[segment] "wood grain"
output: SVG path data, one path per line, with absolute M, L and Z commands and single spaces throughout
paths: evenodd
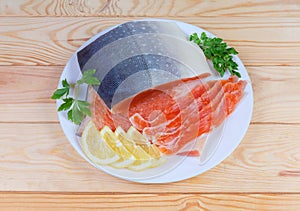
M 300 210 L 300 94 L 299 74 L 300 62 L 300 7 L 299 0 L 242 0 L 238 1 L 226 0 L 221 1 L 173 0 L 0 0 L 0 7 L 0 176 L 0 210 L 85 210 L 162 210 Z M 240 52 L 239 56 L 246 66 L 253 83 L 254 97 L 254 109 L 252 122 L 246 135 L 237 149 L 223 162 L 211 170 L 191 179 L 176 183 L 159 185 L 146 185 L 129 182 L 108 175 L 96 169 L 83 160 L 67 141 L 58 123 L 55 102 L 49 99 L 56 86 L 63 67 L 74 52 L 88 39 L 102 30 L 123 22 L 147 17 L 174 19 L 199 26 L 221 37 Z
M 258 192 L 265 193 L 276 193 L 280 192 L 291 193 L 300 193 L 300 176 L 294 175 L 280 175 L 281 171 L 300 171 L 300 147 L 299 143 L 300 137 L 300 125 L 251 125 L 245 137 L 233 154 L 215 168 L 196 177 L 180 182 L 161 185 L 146 185 L 129 182 L 116 178 L 96 169 L 82 159 L 67 141 L 61 129 L 59 124 L 14 124 L 0 124 L 0 147 L 1 151 L 0 162 L 0 190 L 5 191 L 52 191 L 75 192 L 95 192 L 144 193 L 204 193 L 208 192 L 215 193 L 243 192 L 248 193 Z
M 185 16 L 260 16 L 289 16 L 293 17 L 298 15 L 300 11 L 299 1 L 295 0 L 284 1 L 276 0 L 263 0 L 265 1 L 255 0 L 250 1 L 242 0 L 238 1 L 224 0 L 221 3 L 217 1 L 206 1 L 188 0 L 190 1 L 172 0 L 165 1 L 161 0 L 128 0 L 124 1 L 112 0 L 31 0 L 2 0 L 0 6 L 0 14 L 7 16 L 126 16 L 141 16 L 145 17 L 166 16 L 172 17 Z
M 136 210 L 157 210 L 172 210 L 222 210 L 226 211 L 245 210 L 270 210 L 279 211 L 298 210 L 300 206 L 299 198 L 300 194 L 213 194 L 125 194 L 115 194 L 111 195 L 91 194 L 80 195 L 59 193 L 55 194 L 45 193 L 37 194 L 33 193 L 0 193 L 0 209 L 8 211 L 20 210 L 24 211 L 31 210 L 42 210 L 49 211 L 58 209 L 68 211 L 74 210 L 78 211 L 83 210 Z
M 26 66 L 18 67 L 0 66 L 0 104 L 13 103 L 11 104 L 28 103 L 34 104 L 37 103 L 53 103 L 54 101 L 50 99 L 53 92 L 57 87 L 59 79 L 63 69 L 63 67 L 30 67 Z
M 296 66 L 286 67 L 275 66 L 271 67 L 251 67 L 247 68 L 252 81 L 253 90 L 254 94 L 254 108 L 252 122 L 275 123 L 300 123 L 300 96 L 299 92 L 300 88 L 300 82 L 299 84 L 300 77 L 299 73 L 300 67 Z
M 26 65 L 65 65 L 68 60 L 75 51 L 86 41 L 91 37 L 101 31 L 116 24 L 138 18 L 96 18 L 48 17 L 1 17 L 0 22 L 0 65 L 13 65 L 17 66 Z M 176 17 L 175 19 L 200 26 L 221 37 L 240 52 L 239 56 L 246 65 L 300 65 L 300 30 L 300 18 L 289 18 L 285 17 L 279 18 L 253 17 L 200 17 L 182 18 Z
M 56 89 L 60 75 L 62 71 L 62 67 L 28 67 L 25 66 L 21 67 L 0 67 L 0 122 L 58 122 L 56 111 L 55 101 L 50 99 L 53 92 Z
M 64 67 L 60 66 L 37 66 L 25 66 L 21 67 L 17 66 L 0 66 L 0 122 L 44 122 L 58 122 L 55 104 L 50 98 L 57 85 L 61 73 Z M 300 88 L 299 79 L 300 81 L 299 73 L 300 67 L 296 66 L 263 66 L 259 67 L 248 67 L 247 69 L 252 80 L 254 95 L 254 109 L 252 123 L 273 123 L 296 124 L 300 124 L 300 97 L 299 92 Z

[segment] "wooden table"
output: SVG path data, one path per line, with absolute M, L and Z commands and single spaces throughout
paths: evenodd
M 233 1 L 229 0 L 218 1 L 144 0 L 68 0 L 0 0 L 0 7 L 0 172 L 0 210 L 54 210 L 59 207 L 65 210 L 127 209 L 132 210 L 199 210 L 300 210 L 300 43 L 300 0 Z M 216 167 L 194 178 L 172 184 L 154 185 L 137 184 L 112 177 L 94 168 L 81 158 L 74 150 L 65 137 L 59 124 L 54 101 L 50 99 L 64 66 L 74 51 L 93 35 L 113 25 L 135 19 L 141 19 L 147 17 L 155 17 L 179 20 L 202 27 L 223 38 L 240 52 L 239 56 L 245 64 L 253 83 L 254 95 L 254 113 L 248 132 L 237 149 L 224 161 Z

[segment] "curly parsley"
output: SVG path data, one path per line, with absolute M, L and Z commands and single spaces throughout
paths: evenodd
M 223 42 L 224 41 L 220 38 L 213 38 L 207 37 L 206 33 L 202 32 L 201 37 L 199 38 L 197 33 L 193 33 L 190 37 L 190 41 L 192 41 L 198 45 L 203 51 L 205 56 L 212 61 L 213 65 L 215 69 L 220 75 L 222 77 L 223 77 L 227 69 L 229 71 L 231 75 L 235 75 L 239 77 L 240 79 L 241 75 L 237 70 L 238 70 L 238 65 L 233 59 L 233 55 L 239 54 L 238 53 L 234 48 L 230 47 L 227 46 L 227 43 Z

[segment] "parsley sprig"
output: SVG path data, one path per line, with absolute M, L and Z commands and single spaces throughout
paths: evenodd
M 231 75 L 235 75 L 239 77 L 241 77 L 240 73 L 236 70 L 238 70 L 238 64 L 233 60 L 233 56 L 231 55 L 235 55 L 239 53 L 233 48 L 227 46 L 227 43 L 223 42 L 224 41 L 220 38 L 213 38 L 207 37 L 206 33 L 202 31 L 201 37 L 199 38 L 197 33 L 193 33 L 190 37 L 190 41 L 194 41 L 203 51 L 205 56 L 212 61 L 214 67 L 217 72 L 219 72 L 220 76 L 223 77 L 227 69 L 229 71 Z
M 58 111 L 68 111 L 67 115 L 69 120 L 70 120 L 76 124 L 79 125 L 85 116 L 91 116 L 91 113 L 89 109 L 90 104 L 86 101 L 80 100 L 78 99 L 78 95 L 80 87 L 80 85 L 84 84 L 93 85 L 100 85 L 100 81 L 93 75 L 97 72 L 94 68 L 93 70 L 88 70 L 84 71 L 81 79 L 77 80 L 75 84 L 69 84 L 65 78 L 62 82 L 62 88 L 56 90 L 53 94 L 51 98 L 54 99 L 61 99 L 64 101 L 63 102 L 58 109 Z M 75 96 L 75 98 L 69 96 L 69 95 L 71 91 L 73 91 Z

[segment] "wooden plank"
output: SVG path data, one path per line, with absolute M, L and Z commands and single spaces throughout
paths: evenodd
M 224 0 L 221 3 L 213 1 L 191 1 L 171 0 L 167 1 L 159 0 L 152 1 L 134 0 L 119 1 L 115 0 L 108 1 L 86 0 L 73 0 L 69 1 L 65 0 L 2 0 L 0 6 L 0 14 L 7 16 L 142 16 L 146 17 L 151 16 L 167 16 L 171 17 L 186 16 L 263 16 L 271 17 L 272 16 L 299 16 L 300 7 L 297 0 L 288 1 L 272 0 L 267 0 L 263 1 L 255 0 L 250 1 L 242 0 L 238 1 Z
M 56 111 L 55 101 L 51 100 L 50 98 L 57 86 L 60 75 L 62 71 L 63 67 L 45 67 L 41 66 L 37 67 L 28 67 L 25 66 L 21 67 L 0 67 L 0 122 L 58 122 Z
M 300 77 L 299 67 L 250 67 L 246 69 L 248 69 L 250 77 L 251 77 L 254 95 L 254 108 L 252 122 L 259 122 L 294 123 L 300 123 L 300 94 L 299 96 L 300 85 L 299 81 Z
M 15 104 L 11 103 L 0 103 L 0 122 L 9 123 L 21 123 L 19 122 L 26 123 L 58 123 L 58 118 L 56 110 L 56 105 L 54 101 L 51 103 L 19 103 Z
M 203 193 L 210 192 L 214 193 L 221 192 L 226 193 L 231 192 L 254 193 L 275 193 L 279 192 L 300 193 L 300 174 L 299 155 L 300 125 L 271 125 L 267 124 L 251 125 L 245 137 L 237 149 L 224 161 L 216 167 L 201 175 L 181 182 L 161 185 L 147 185 L 130 182 L 113 177 L 97 170 L 81 158 L 68 142 L 61 129 L 59 124 L 0 124 L 0 146 L 1 152 L 0 173 L 0 190 L 5 191 L 53 191 L 76 192 L 100 192 L 139 193 Z
M 20 67 L 0 66 L 0 122 L 58 122 L 55 104 L 50 98 L 57 85 L 61 73 L 64 67 L 60 66 L 52 66 L 46 67 L 42 66 Z M 299 67 L 287 66 L 263 66 L 259 67 L 247 67 L 253 84 L 254 96 L 254 109 L 252 122 L 257 123 L 266 123 L 270 122 L 281 123 L 300 123 L 300 97 L 299 92 L 300 88 L 299 77 L 300 79 Z
M 228 210 L 232 211 L 237 210 L 291 210 L 299 210 L 300 206 L 299 197 L 300 199 L 300 194 L 104 194 L 106 195 L 98 194 L 68 194 L 58 193 L 54 194 L 48 193 L 0 193 L 0 209 L 8 211 L 21 210 L 25 211 L 30 210 L 41 210 L 50 211 L 56 209 L 68 211 L 78 210 L 142 210 L 172 210 Z
M 62 66 L 53 67 L 47 66 L 49 67 L 38 66 L 40 67 L 25 67 L 27 66 L 18 67 L 0 66 L 0 103 L 3 104 L 10 103 L 14 104 L 27 103 L 35 104 L 33 103 L 54 103 L 50 98 L 54 91 L 57 87 L 60 76 L 63 70 Z
M 105 29 L 114 25 L 137 18 L 94 18 L 48 17 L 2 17 L 0 20 L 0 65 L 65 65 L 68 60 L 75 51 L 79 47 L 92 36 Z M 254 17 L 196 17 L 182 18 L 176 17 L 175 19 L 197 25 L 202 27 L 221 37 L 240 52 L 239 56 L 246 65 L 300 65 L 300 36 L 296 36 L 300 33 L 300 18 L 290 18 L 286 17 L 278 18 Z

